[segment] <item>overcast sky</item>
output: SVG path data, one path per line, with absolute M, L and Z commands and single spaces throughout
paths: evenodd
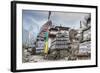
M 22 12 L 23 15 L 23 19 L 22 17 L 23 23 L 23 30 L 25 30 L 31 33 L 32 37 L 33 35 L 35 39 L 37 35 L 38 34 L 40 29 L 43 24 L 47 22 L 48 18 L 48 16 L 49 12 L 47 11 L 42 11 L 28 10 L 23 10 L 23 14 Z M 83 13 L 69 12 L 57 12 L 51 11 L 51 15 L 50 18 L 53 24 L 54 25 L 59 26 L 60 24 L 65 27 L 76 28 L 74 29 L 79 29 L 80 25 L 80 20 L 82 20 L 86 15 L 87 17 L 88 13 Z

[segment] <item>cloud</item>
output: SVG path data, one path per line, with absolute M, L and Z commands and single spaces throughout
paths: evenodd
M 37 36 L 40 30 L 40 29 L 42 26 L 47 20 L 47 19 L 40 16 L 42 15 L 43 17 L 43 14 L 41 14 L 38 12 L 36 14 L 36 11 L 34 16 L 34 11 L 29 11 L 25 10 L 23 13 L 23 29 L 27 30 L 30 34 L 31 32 L 31 36 L 34 35 L 32 36 L 36 39 Z M 42 11 L 42 13 L 43 13 L 43 12 Z M 39 14 L 38 15 L 38 13 L 39 13 Z M 38 18 L 40 19 L 37 19 Z M 29 36 L 29 35 L 28 34 L 28 36 Z
M 54 24 L 58 25 L 63 24 L 61 25 L 68 27 L 66 26 L 70 27 L 73 27 L 78 28 L 80 23 L 80 19 L 81 21 L 86 15 L 87 17 L 88 13 L 83 13 L 69 12 L 51 12 L 52 14 L 51 15 L 51 19 L 54 23 Z

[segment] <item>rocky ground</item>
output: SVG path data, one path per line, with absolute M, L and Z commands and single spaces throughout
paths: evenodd
M 22 59 L 23 63 L 27 63 L 28 61 L 28 63 L 41 62 L 55 61 L 56 61 L 60 60 L 58 61 L 62 60 L 66 61 L 71 60 L 83 60 L 81 59 L 85 60 L 89 58 L 87 57 L 84 58 L 82 57 L 77 58 L 73 56 L 71 58 L 71 54 L 70 56 L 66 55 L 69 53 L 65 51 L 60 51 L 59 55 L 57 52 L 58 51 L 54 51 L 47 55 L 49 56 L 45 59 L 44 60 L 44 55 L 40 54 L 32 54 L 32 50 L 30 49 L 24 49 L 23 52 L 23 61 Z M 79 56 L 80 56 L 80 55 L 79 54 Z
M 34 55 L 32 54 L 32 50 L 30 49 L 24 49 L 23 52 L 23 57 L 22 55 L 23 60 L 22 58 L 23 63 L 32 62 L 41 62 L 48 61 L 44 59 L 44 56 L 40 55 Z
M 29 62 L 28 63 L 41 62 L 56 61 L 57 60 L 54 60 L 44 59 L 44 56 L 40 55 L 31 55 L 31 54 L 27 52 L 24 56 L 23 59 L 24 64 L 25 63 Z M 65 59 L 59 59 L 62 60 L 67 60 L 67 56 Z

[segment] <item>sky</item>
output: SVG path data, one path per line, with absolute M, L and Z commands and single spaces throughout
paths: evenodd
M 23 25 L 22 23 L 23 27 L 23 41 L 24 41 L 29 38 L 29 39 L 34 38 L 34 40 L 35 40 L 39 32 L 41 27 L 42 27 L 42 25 L 46 23 L 48 20 L 49 11 L 44 11 L 30 10 L 23 10 L 22 13 L 23 17 L 22 15 Z M 90 15 L 88 13 L 84 13 L 70 12 L 59 12 L 51 11 L 51 13 L 50 20 L 51 20 L 53 25 L 60 26 L 61 25 L 65 27 L 71 27 L 69 28 L 79 29 L 80 25 L 80 21 L 84 19 L 85 16 Z

